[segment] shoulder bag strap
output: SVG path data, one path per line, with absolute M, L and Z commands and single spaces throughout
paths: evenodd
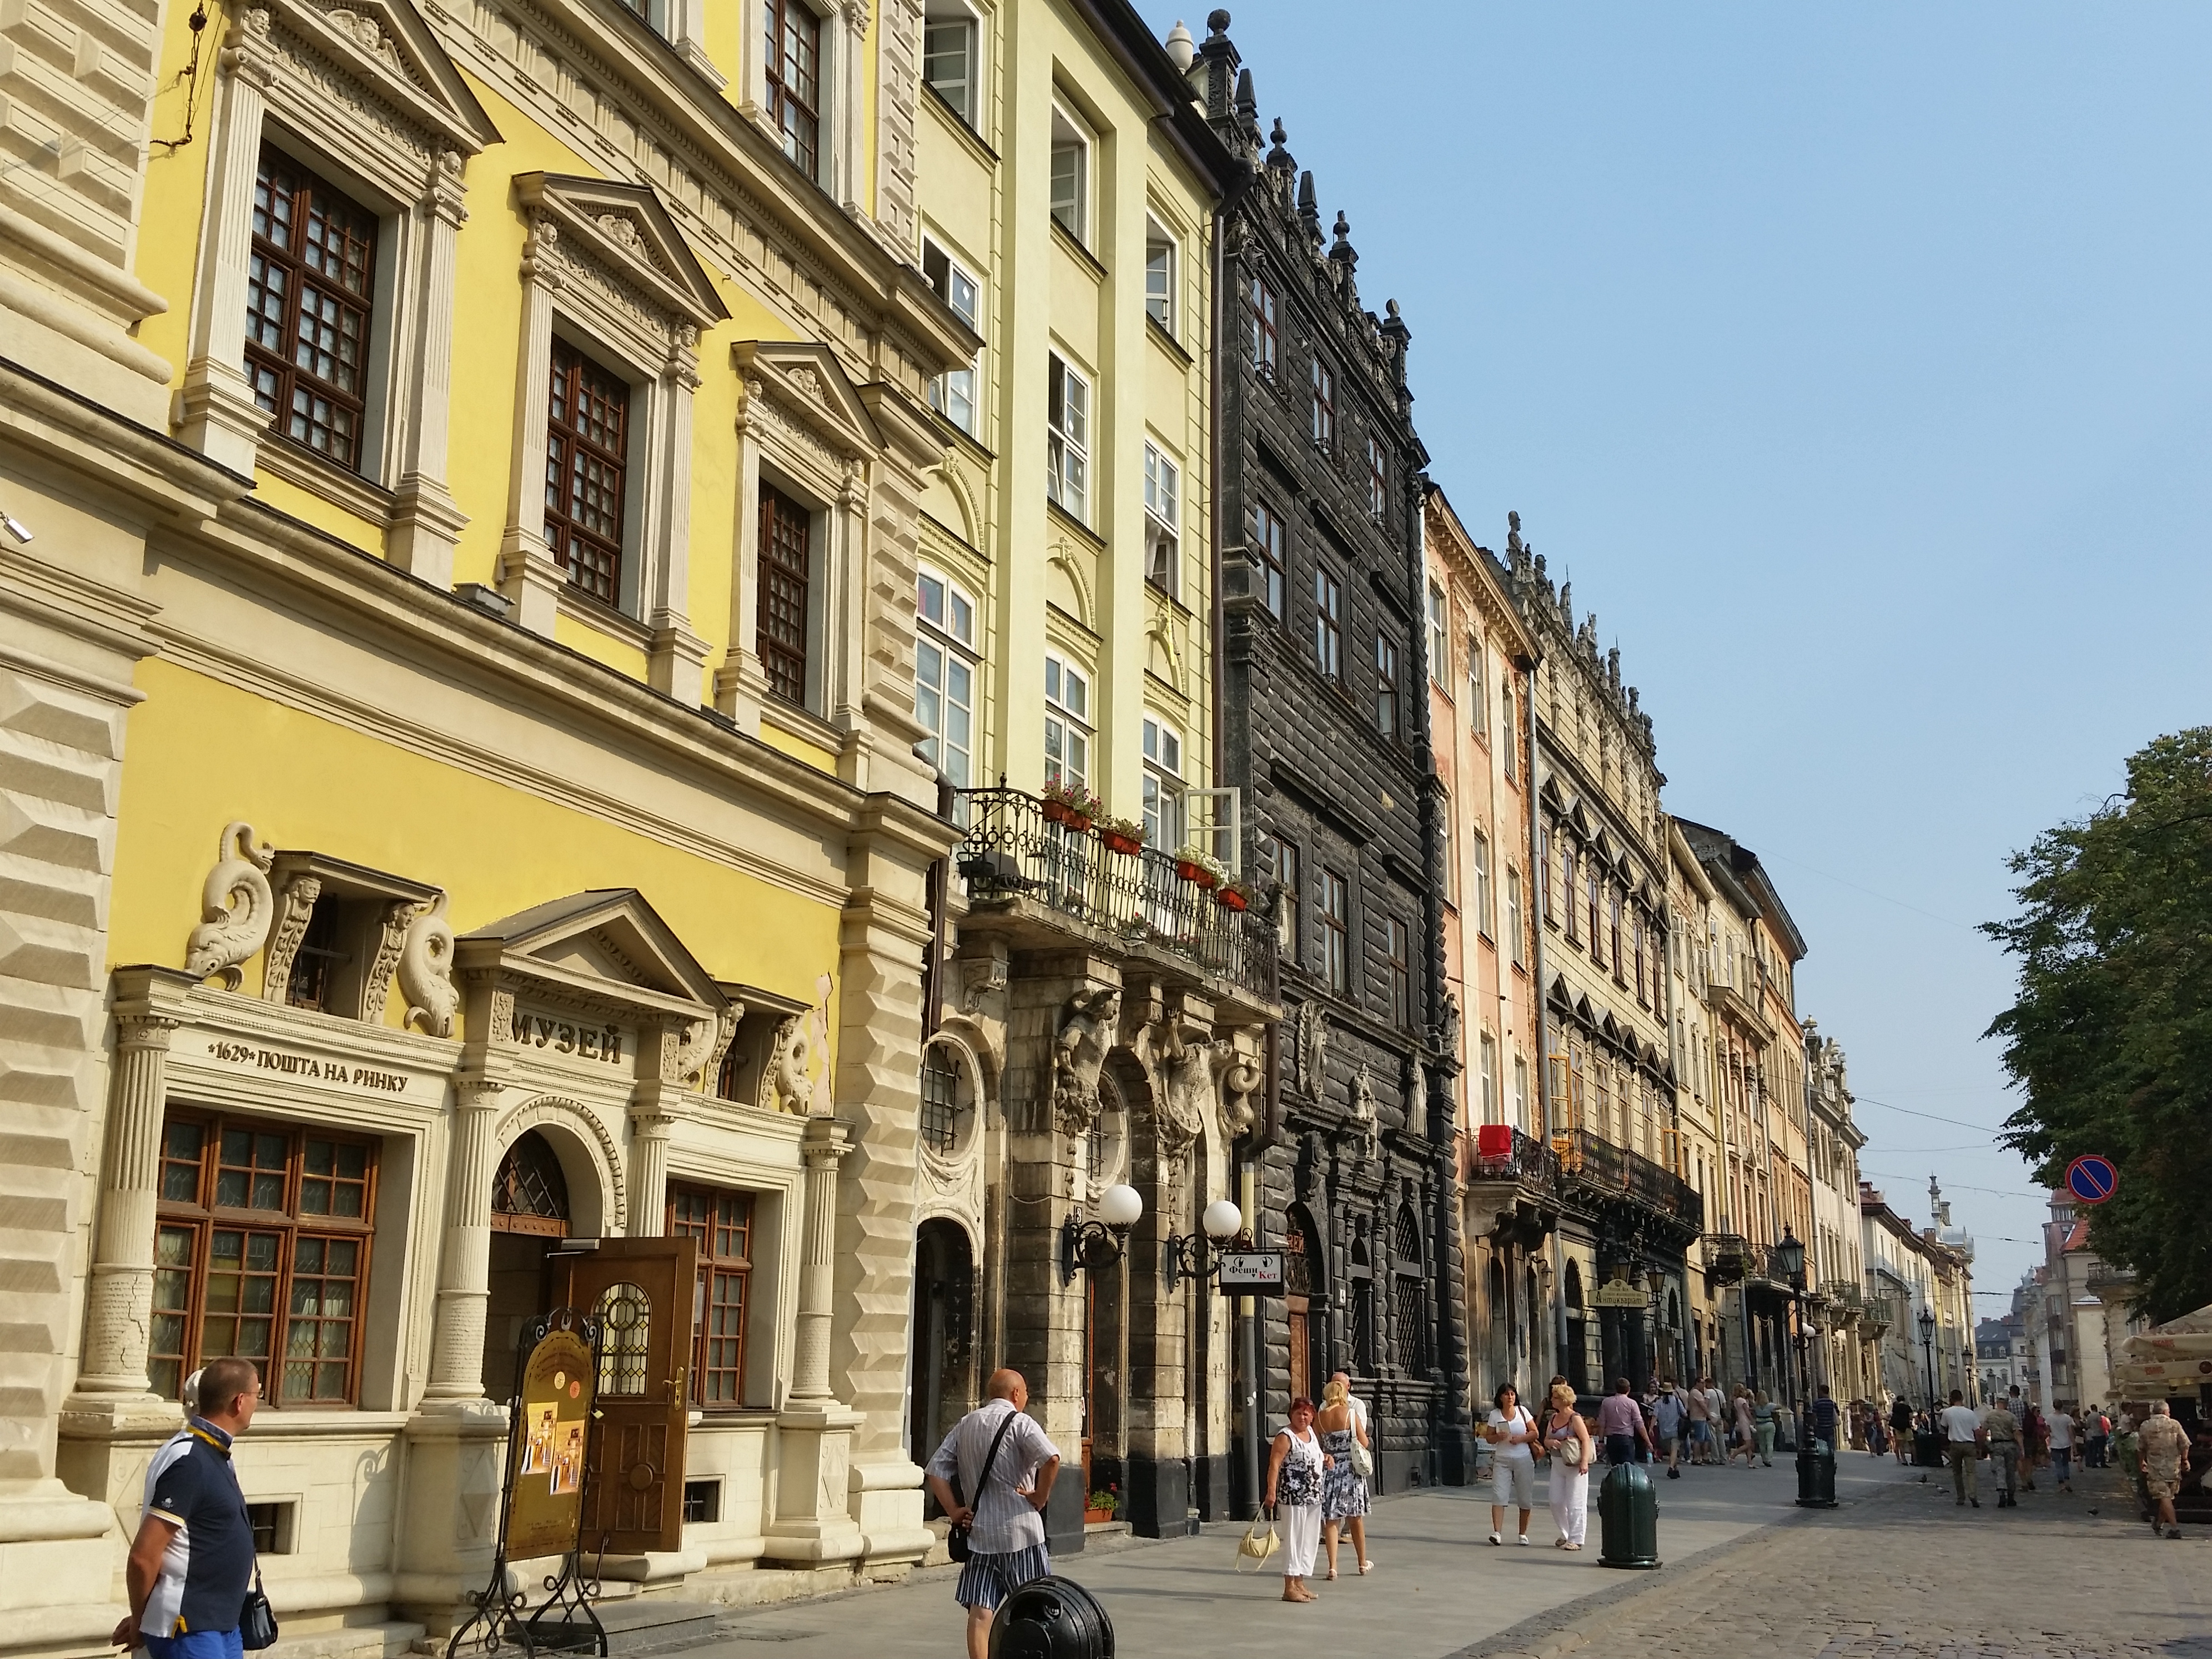
M 972 1501 L 973 1505 L 979 1509 L 988 1479 L 1000 1449 L 1016 1417 L 1022 1414 L 1016 1409 L 1009 1412 L 994 1439 L 985 1463 L 979 1474 L 977 1490 Z

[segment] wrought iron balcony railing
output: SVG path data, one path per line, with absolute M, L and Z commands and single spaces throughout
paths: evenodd
M 1487 1127 L 1479 1132 L 1471 1169 L 1471 1178 L 1479 1181 L 1516 1181 L 1547 1188 L 1557 1181 L 1559 1166 L 1551 1150 L 1540 1140 L 1516 1129 L 1505 1130 L 1506 1142 L 1501 1149 L 1483 1151 L 1481 1138 L 1497 1133 L 1497 1129 Z
M 974 899 L 985 902 L 1024 897 L 1073 921 L 1113 934 L 1127 943 L 1155 945 L 1266 999 L 1275 996 L 1274 929 L 1258 916 L 1222 903 L 1214 892 L 1182 877 L 1176 859 L 1147 847 L 1131 854 L 1109 851 L 1090 828 L 1047 819 L 1043 802 L 1026 791 L 1001 787 L 963 791 L 968 830 L 955 853 L 955 866 Z
M 1707 1234 L 1704 1240 L 1705 1259 L 1709 1271 L 1717 1283 L 1723 1285 L 1738 1283 L 1747 1276 L 1753 1261 L 1753 1249 L 1743 1236 L 1729 1233 Z
M 1594 1188 L 1624 1195 L 1656 1212 L 1683 1222 L 1695 1231 L 1703 1228 L 1703 1203 L 1694 1188 L 1660 1164 L 1579 1128 L 1554 1138 L 1559 1162 L 1568 1176 Z

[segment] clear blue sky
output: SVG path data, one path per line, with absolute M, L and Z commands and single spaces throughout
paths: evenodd
M 1924 1222 L 1932 1170 L 1979 1241 L 1977 1288 L 2002 1291 L 2040 1256 L 2039 1203 L 2020 1160 L 1988 1143 L 2012 1105 L 1984 1027 L 2010 997 L 2008 963 L 1969 926 L 2009 908 L 2006 854 L 2120 787 L 2124 757 L 2154 734 L 2209 719 L 2212 495 L 2212 5 L 1403 3 L 1352 9 L 1308 0 L 1245 0 L 1231 30 L 1256 80 L 1263 125 L 1279 113 L 1328 217 L 1346 211 L 1369 307 L 1397 297 L 1411 327 L 1418 420 L 1438 480 L 1475 533 L 1501 549 L 1509 507 L 1613 645 L 1654 718 L 1669 807 L 1732 832 L 1765 857 L 1809 943 L 1799 1003 L 1846 1048 L 1869 1144 L 1861 1162 L 1900 1211 Z M 1139 0 L 1163 35 L 1180 14 L 1202 40 L 1205 12 Z

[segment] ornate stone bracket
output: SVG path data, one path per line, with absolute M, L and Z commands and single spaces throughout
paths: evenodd
M 460 994 L 451 980 L 455 934 L 447 918 L 447 896 L 441 890 L 428 906 L 406 906 L 409 916 L 396 964 L 402 994 L 406 1001 L 406 1024 L 434 1036 L 451 1037 Z M 382 993 L 379 990 L 380 1012 Z
M 1211 1044 L 1212 1070 L 1219 1088 L 1218 1113 L 1220 1127 L 1225 1139 L 1231 1141 L 1250 1133 L 1257 1121 L 1257 1108 L 1253 1098 L 1264 1083 L 1264 1073 L 1257 1054 L 1243 1051 L 1232 1036 Z M 1255 1026 L 1244 1028 L 1244 1034 L 1255 1044 L 1264 1042 L 1264 1029 Z
M 218 842 L 217 860 L 204 884 L 203 920 L 188 937 L 185 970 L 201 979 L 220 974 L 226 989 L 237 990 L 243 978 L 239 966 L 262 948 L 275 915 L 275 903 L 266 873 L 274 860 L 274 848 L 257 843 L 250 823 L 235 820 L 226 826 Z

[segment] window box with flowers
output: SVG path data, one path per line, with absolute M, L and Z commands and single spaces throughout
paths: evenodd
M 1103 815 L 1103 803 L 1079 785 L 1057 782 L 1049 785 L 1039 794 L 1043 814 L 1047 821 L 1061 824 L 1077 834 L 1087 833 L 1095 819 Z
M 1213 889 L 1228 876 L 1225 866 L 1213 855 L 1196 847 L 1186 847 L 1176 854 L 1176 872 L 1181 878 L 1204 890 Z
M 1248 910 L 1254 897 L 1254 890 L 1248 884 L 1234 879 L 1224 879 L 1215 890 L 1215 899 L 1221 907 L 1232 912 L 1241 913 Z
M 1149 835 L 1147 826 L 1140 821 L 1109 817 L 1100 819 L 1096 827 L 1099 839 L 1108 852 L 1133 857 L 1141 852 Z

